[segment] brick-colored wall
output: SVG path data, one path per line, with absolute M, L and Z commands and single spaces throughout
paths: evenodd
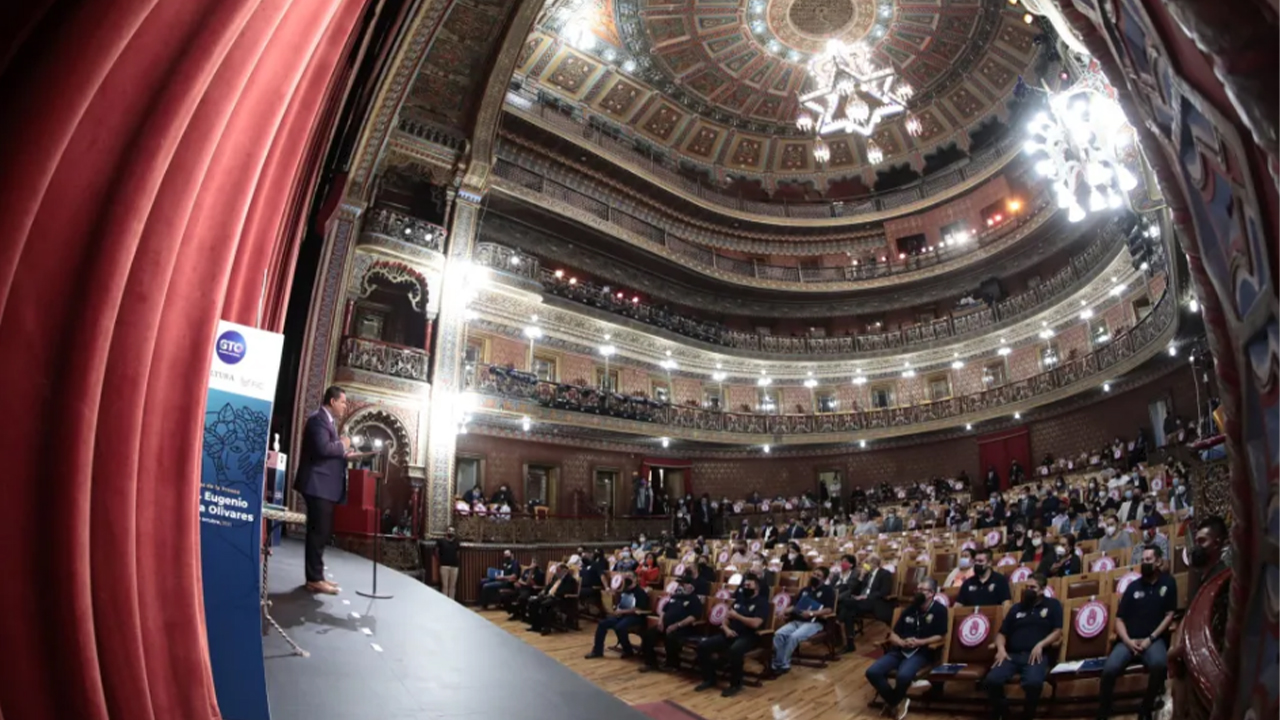
M 584 448 L 485 436 L 470 433 L 458 436 L 457 451 L 461 457 L 480 457 L 483 461 L 483 485 L 486 493 L 493 493 L 505 482 L 513 492 L 519 504 L 525 502 L 523 473 L 525 464 L 546 465 L 561 468 L 556 513 L 573 513 L 574 493 L 580 490 L 584 502 L 590 504 L 594 471 L 598 467 L 618 468 L 621 480 L 628 481 L 634 471 L 638 471 L 642 457 L 631 453 L 598 451 Z M 624 498 L 615 498 L 615 503 L 622 503 Z

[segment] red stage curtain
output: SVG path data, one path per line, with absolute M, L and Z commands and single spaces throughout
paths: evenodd
M 1009 472 L 1012 461 L 1016 459 L 1029 478 L 1032 469 L 1029 433 L 1028 428 L 1024 426 L 1015 429 L 991 434 L 977 438 L 979 449 L 979 484 L 983 489 L 978 493 L 985 497 L 985 478 L 989 468 L 994 466 L 1000 478 L 1000 488 L 1006 491 L 1010 486 Z
M 0 15 L 0 89 L 6 108 L 0 120 L 0 320 L 0 392 L 9 409 L 0 528 L 6 549 L 0 568 L 9 591 L 0 596 L 0 645 L 8 661 L 0 679 L 0 715 L 25 720 L 159 720 L 217 718 L 202 621 L 196 505 L 201 419 L 214 328 L 219 317 L 254 325 L 262 302 L 266 328 L 280 328 L 300 212 L 329 132 L 316 121 L 345 92 L 344 66 L 364 0 L 45 0 L 14 4 Z M 261 301 L 264 272 L 270 292 Z

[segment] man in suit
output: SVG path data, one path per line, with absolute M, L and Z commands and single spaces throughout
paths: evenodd
M 902 532 L 904 529 L 903 520 L 897 515 L 897 508 L 892 506 L 887 509 L 883 526 L 881 531 L 887 533 Z
M 338 425 L 348 409 L 344 389 L 332 385 L 324 393 L 322 407 L 308 416 L 303 432 L 299 464 L 294 487 L 304 498 L 307 512 L 305 555 L 305 571 L 306 587 L 309 591 L 327 594 L 337 594 L 341 588 L 325 579 L 323 554 L 332 532 L 334 505 L 345 501 L 347 458 L 352 455 L 350 438 L 339 434 Z
M 873 554 L 868 557 L 863 581 L 854 598 L 854 605 L 857 613 L 861 615 L 870 615 L 887 624 L 892 620 L 893 604 L 887 599 L 893 592 L 893 573 L 882 568 L 880 558 Z
M 526 616 L 530 626 L 527 631 L 544 634 L 548 632 L 547 624 L 555 606 L 563 601 L 564 597 L 577 595 L 579 586 L 577 578 L 569 573 L 569 566 L 565 563 L 559 563 L 556 567 L 554 574 L 540 594 L 530 601 L 526 607 Z

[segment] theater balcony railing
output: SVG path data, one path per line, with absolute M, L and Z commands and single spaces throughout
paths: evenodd
M 757 286 L 827 286 L 884 283 L 884 279 L 912 274 L 933 275 L 932 268 L 974 259 L 1026 236 L 1056 214 L 1058 209 L 1046 187 L 1025 202 L 1025 210 L 998 225 L 970 233 L 966 241 L 934 246 L 931 251 L 899 257 L 890 251 L 884 238 L 853 237 L 810 243 L 798 238 L 779 235 L 776 241 L 750 242 L 705 226 L 699 226 L 636 208 L 634 199 L 612 195 L 608 188 L 582 183 L 580 187 L 571 187 L 564 178 L 555 179 L 503 156 L 502 148 L 492 174 L 497 188 L 565 214 L 608 226 L 608 231 L 714 276 Z M 844 267 L 805 268 L 746 261 L 725 255 L 715 248 L 731 248 L 740 251 L 798 255 L 850 253 L 867 259 Z
M 339 366 L 353 370 L 367 372 L 389 377 L 427 383 L 429 378 L 430 356 L 425 350 L 381 341 L 355 337 L 346 337 L 343 341 L 339 358 Z
M 581 280 L 570 283 L 568 276 L 558 276 L 537 257 L 497 243 L 477 243 L 475 263 L 538 283 L 544 292 L 634 320 L 708 344 L 761 353 L 830 357 L 904 349 L 921 349 L 933 343 L 981 332 L 1032 314 L 1080 289 L 1094 278 L 1123 249 L 1123 243 L 1113 236 L 1110 224 L 1088 247 L 1040 284 L 993 305 L 978 301 L 971 305 L 959 306 L 947 317 L 890 331 L 830 337 L 772 335 L 732 330 L 718 323 L 699 320 L 643 301 L 636 295 Z
M 987 390 L 931 402 L 877 409 L 801 414 L 765 414 L 749 412 L 735 412 L 661 402 L 649 398 L 602 391 L 598 388 L 543 381 L 526 372 L 503 367 L 481 365 L 470 375 L 469 388 L 482 395 L 526 401 L 557 413 L 565 411 L 692 431 L 688 434 L 719 433 L 767 437 L 815 437 L 903 429 L 944 421 L 951 422 L 994 416 L 1009 411 L 1012 406 L 1029 407 L 1041 400 L 1057 399 L 1111 379 L 1109 370 L 1130 358 L 1142 362 L 1163 348 L 1159 341 L 1176 325 L 1176 302 L 1166 294 L 1135 327 L 1086 355 L 1030 377 Z M 505 411 L 524 412 L 527 406 L 502 404 Z
M 388 245 L 390 249 L 404 251 L 406 245 L 412 254 L 421 254 L 413 251 L 428 251 L 442 254 L 447 236 L 446 228 L 412 216 L 398 209 L 386 206 L 376 206 L 368 212 L 360 241 L 363 244 Z
M 508 90 L 506 106 L 508 110 L 581 142 L 603 155 L 646 173 L 663 186 L 722 209 L 765 218 L 823 219 L 842 218 L 856 221 L 882 215 L 926 201 L 937 202 L 960 193 L 1004 167 L 1021 152 L 1021 141 L 1011 136 L 1002 138 L 962 163 L 929 176 L 908 187 L 843 201 L 762 201 L 752 200 L 682 174 L 677 162 L 667 157 L 640 149 L 636 143 L 540 100 L 537 94 L 526 88 Z M 738 169 L 734 174 L 768 183 L 773 178 L 768 174 L 756 174 Z M 792 177 L 781 176 L 776 179 L 788 180 Z

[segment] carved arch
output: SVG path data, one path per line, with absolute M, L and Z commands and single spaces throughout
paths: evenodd
M 360 434 L 370 427 L 377 427 L 392 439 L 392 444 L 387 452 L 391 460 L 402 467 L 407 467 L 412 456 L 413 449 L 410 434 L 401 419 L 392 413 L 382 409 L 373 408 L 357 412 L 346 421 L 344 430 L 346 434 L 353 436 Z
M 375 279 L 382 278 L 391 284 L 410 283 L 409 299 L 414 310 L 425 313 L 429 296 L 429 282 L 423 274 L 414 268 L 404 263 L 386 260 L 377 260 L 367 267 L 360 277 L 356 278 L 355 286 L 358 297 L 367 298 L 376 288 Z

